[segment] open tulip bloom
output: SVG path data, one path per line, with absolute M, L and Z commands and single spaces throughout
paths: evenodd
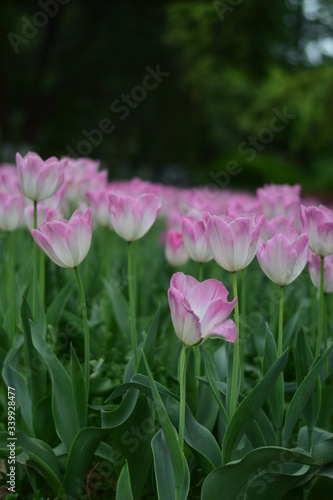
M 61 267 L 74 269 L 78 284 L 80 295 L 82 308 L 85 343 L 85 375 L 87 398 L 89 393 L 89 375 L 90 353 L 90 344 L 87 315 L 85 296 L 81 277 L 77 266 L 84 260 L 90 248 L 92 236 L 91 224 L 92 212 L 90 207 L 83 212 L 79 209 L 75 211 L 70 220 L 61 219 L 43 223 L 39 226 L 38 230 L 32 229 L 31 233 L 39 248 L 56 264 Z
M 231 320 L 227 320 L 237 301 L 236 297 L 231 303 L 226 300 L 229 293 L 222 283 L 214 279 L 210 279 L 206 280 L 201 283 L 191 276 L 178 272 L 172 276 L 168 296 L 172 321 L 176 334 L 183 343 L 188 346 L 197 345 L 212 336 L 219 336 L 230 342 L 235 342 L 237 335 L 235 323 Z

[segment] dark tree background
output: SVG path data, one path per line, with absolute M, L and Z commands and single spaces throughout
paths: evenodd
M 188 183 L 211 182 L 212 174 L 230 187 L 254 187 L 265 182 L 301 182 L 306 189 L 320 192 L 333 190 L 333 65 L 333 3 L 329 0 L 294 0 L 267 2 L 260 0 L 193 1 L 133 0 L 94 2 L 83 0 L 3 0 L 0 9 L 1 37 L 1 88 L 0 160 L 13 162 L 16 151 L 34 150 L 43 156 L 75 154 L 99 159 L 110 169 L 110 178 L 137 175 L 164 182 Z M 141 87 L 149 71 L 162 72 L 155 87 L 151 76 L 148 90 Z M 230 165 L 238 165 L 238 175 L 230 174 Z

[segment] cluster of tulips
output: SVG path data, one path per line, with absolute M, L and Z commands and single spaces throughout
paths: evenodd
M 159 217 L 163 222 L 164 228 L 160 238 L 165 250 L 165 257 L 170 267 L 177 271 L 172 275 L 167 295 L 173 328 L 182 345 L 179 361 L 179 389 L 178 442 L 182 457 L 186 430 L 186 399 L 187 361 L 193 348 L 195 361 L 194 373 L 198 381 L 204 372 L 198 348 L 208 338 L 221 338 L 234 345 L 230 351 L 225 399 L 222 405 L 216 382 L 206 373 L 211 388 L 227 423 L 231 421 L 239 405 L 244 383 L 240 312 L 242 305 L 238 298 L 237 277 L 256 257 L 260 267 L 269 280 L 280 287 L 278 334 L 276 338 L 277 359 L 283 355 L 283 315 L 284 289 L 298 278 L 308 263 L 312 284 L 319 290 L 319 310 L 314 361 L 329 348 L 324 312 L 325 296 L 333 291 L 333 210 L 312 199 L 300 199 L 300 185 L 266 185 L 254 194 L 225 190 L 201 188 L 182 189 L 135 179 L 129 181 L 109 182 L 107 170 L 99 170 L 99 163 L 90 159 L 50 158 L 44 162 L 36 153 L 29 152 L 24 158 L 17 152 L 15 165 L 0 165 L 0 230 L 8 234 L 8 255 L 10 271 L 8 282 L 9 298 L 16 294 L 12 235 L 18 228 L 27 227 L 36 243 L 34 247 L 34 278 L 32 288 L 33 320 L 36 324 L 41 308 L 45 307 L 45 267 L 44 254 L 59 267 L 75 270 L 81 300 L 84 332 L 84 364 L 85 398 L 89 402 L 89 382 L 91 377 L 90 340 L 84 288 L 78 267 L 86 257 L 91 246 L 93 229 L 102 225 L 128 243 L 128 275 L 133 277 L 133 242 L 144 237 Z M 134 376 L 144 369 L 151 375 L 140 343 L 142 339 L 137 327 L 134 279 L 129 279 L 130 333 Z M 228 301 L 229 292 L 222 282 L 214 278 L 202 280 L 206 273 L 206 263 L 213 260 L 232 277 L 233 299 Z M 20 327 L 14 299 L 9 301 L 9 336 L 13 346 Z M 196 277 L 184 274 L 181 270 L 189 260 L 198 263 Z M 282 373 L 276 384 L 276 393 L 283 401 L 284 393 Z M 283 407 L 278 425 L 277 445 L 282 445 Z M 183 485 L 175 484 L 175 498 L 184 498 Z M 164 424 L 163 431 L 173 441 Z

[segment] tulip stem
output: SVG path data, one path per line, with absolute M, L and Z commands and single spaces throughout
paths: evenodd
M 283 312 L 284 292 L 284 286 L 280 286 L 280 292 L 279 313 L 279 319 L 278 340 L 278 354 L 279 358 L 282 354 L 283 346 Z
M 34 320 L 37 321 L 37 314 L 38 306 L 37 308 L 38 296 L 38 248 L 36 242 L 34 242 L 34 287 L 33 304 Z M 34 229 L 37 229 L 37 205 L 38 201 L 34 200 Z
M 203 262 L 199 262 L 199 282 L 202 282 L 203 280 Z
M 319 314 L 318 333 L 317 337 L 316 354 L 316 358 L 318 358 L 320 354 L 322 339 L 323 322 L 324 308 L 324 258 L 325 257 L 321 256 L 321 264 L 320 285 L 320 299 Z
M 324 351 L 326 351 L 328 346 L 328 334 L 327 315 L 327 302 L 328 296 L 327 298 L 327 293 L 324 293 Z M 326 359 L 325 364 L 325 378 L 327 378 L 328 374 L 328 359 Z
M 179 425 L 179 443 L 182 453 L 183 451 L 184 434 L 185 424 L 185 419 L 186 397 L 186 371 L 187 359 L 189 350 L 187 345 L 183 344 L 180 356 L 180 368 L 179 372 L 180 382 L 180 402 Z
M 11 231 L 8 235 L 8 241 L 7 239 L 8 247 L 8 288 L 9 310 L 9 316 L 10 320 L 9 325 L 9 330 L 12 343 L 14 343 L 15 333 L 15 303 L 16 305 L 15 295 L 14 278 L 15 280 L 14 257 L 14 235 Z
M 39 252 L 39 282 L 42 305 L 45 306 L 45 256 L 44 252 Z
M 135 368 L 136 369 L 138 361 L 137 352 L 137 346 L 136 325 L 135 308 L 134 285 L 133 267 L 132 256 L 132 243 L 130 240 L 128 243 L 128 273 L 129 293 L 129 297 L 131 320 L 131 334 L 133 355 Z
M 234 345 L 232 376 L 231 394 L 230 399 L 229 418 L 231 419 L 235 411 L 237 406 L 238 394 L 238 387 L 240 387 L 240 379 L 238 384 L 239 373 L 241 374 L 243 370 L 239 370 L 239 365 L 240 361 L 239 356 L 239 345 L 240 341 L 239 334 L 239 307 L 238 300 L 237 283 L 236 272 L 232 272 L 232 276 L 233 292 L 235 299 L 237 296 L 237 301 L 235 305 L 235 323 L 237 332 L 237 336 Z
M 89 396 L 89 389 L 90 367 L 90 341 L 88 323 L 85 295 L 84 289 L 81 276 L 78 267 L 73 267 L 76 275 L 79 291 L 81 302 L 82 313 L 84 333 L 85 357 L 85 373 L 86 389 L 87 401 Z

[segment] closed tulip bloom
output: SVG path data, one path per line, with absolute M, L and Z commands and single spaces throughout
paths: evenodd
M 79 209 L 75 211 L 70 220 L 63 219 L 42 223 L 37 230 L 32 229 L 31 233 L 39 248 L 55 263 L 61 267 L 68 268 L 75 268 L 84 260 L 90 248 L 92 235 L 91 224 L 92 213 L 90 207 L 83 212 Z
M 55 220 L 60 219 L 64 216 L 58 209 L 42 204 L 38 204 L 37 211 L 37 228 L 41 224 L 45 222 L 49 222 Z M 34 229 L 34 206 L 31 204 L 25 208 L 24 213 L 26 224 L 29 230 Z
M 309 267 L 310 277 L 313 284 L 320 291 L 321 261 L 320 256 L 317 255 L 310 251 L 309 259 L 308 263 Z M 323 285 L 324 289 L 324 293 L 333 293 L 333 255 L 325 256 L 324 265 L 324 283 Z
M 24 222 L 24 200 L 22 194 L 15 194 L 13 195 L 5 193 L 0 193 L 0 230 L 2 231 L 11 232 L 15 230 L 19 227 L 23 226 Z
M 218 264 L 227 271 L 234 272 L 238 271 L 248 266 L 255 256 L 258 246 L 260 234 L 264 221 L 264 216 L 258 218 L 253 214 L 251 214 L 233 219 L 227 216 L 211 216 L 208 221 L 207 226 L 207 236 L 213 257 Z
M 176 334 L 183 343 L 189 346 L 201 343 L 207 338 L 213 336 L 219 336 L 230 342 L 235 342 L 237 335 L 236 327 L 233 320 L 226 320 L 236 304 L 237 298 L 230 302 L 227 301 L 228 291 L 223 284 L 215 279 L 209 279 L 200 283 L 196 279 L 191 276 L 178 272 L 172 276 L 168 296 L 169 303 L 172 321 Z
M 111 223 L 116 233 L 122 238 L 127 241 L 134 241 L 139 239 L 147 233 L 155 221 L 162 204 L 161 198 L 151 194 L 143 194 L 137 197 L 112 193 L 109 196 L 109 207 L 111 214 Z
M 261 268 L 271 281 L 281 286 L 286 286 L 295 280 L 303 270 L 308 260 L 308 236 L 304 233 L 300 235 L 293 229 L 289 228 L 285 228 L 273 236 L 266 244 L 261 240 L 257 253 L 257 258 Z
M 16 155 L 16 160 L 21 188 L 24 195 L 28 198 L 34 201 L 42 201 L 52 196 L 62 185 L 64 181 L 64 168 L 67 164 L 67 160 L 59 160 L 53 156 L 44 162 L 37 153 L 30 152 L 23 158 L 18 152 Z
M 181 231 L 173 230 L 169 230 L 164 234 L 165 244 L 165 254 L 167 262 L 173 267 L 180 267 L 186 264 L 189 259 L 189 255 L 186 250 L 184 245 L 183 238 Z
M 308 231 L 309 241 L 309 246 L 312 252 L 320 256 L 326 257 L 333 254 L 333 211 L 322 205 L 305 207 L 302 204 L 301 209 L 301 217 L 304 230 Z
M 97 191 L 86 191 L 86 197 L 88 200 L 93 212 L 93 218 L 94 222 L 102 226 L 112 229 L 111 218 L 110 220 L 109 202 L 108 198 L 110 193 L 106 189 L 102 189 Z
M 213 256 L 208 244 L 207 236 L 206 231 L 207 220 L 209 217 L 206 213 L 202 218 L 192 217 L 187 217 L 183 219 L 182 224 L 182 231 L 184 244 L 187 251 L 193 261 L 202 263 L 212 260 Z

